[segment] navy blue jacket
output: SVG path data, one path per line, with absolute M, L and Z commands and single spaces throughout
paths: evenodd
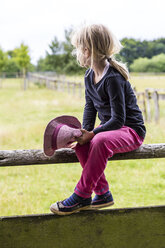
M 146 127 L 145 129 L 142 113 L 137 104 L 137 100 L 133 90 L 130 83 L 114 68 L 110 66 L 107 72 L 101 80 L 96 84 L 93 83 L 93 77 L 94 73 L 92 69 L 89 73 L 88 69 L 85 75 L 85 94 L 86 102 L 84 110 L 83 119 L 83 128 L 89 131 L 92 131 L 96 134 L 100 132 L 119 129 L 124 125 L 130 127 L 136 131 L 138 135 L 144 138 L 146 133 Z M 94 129 L 95 122 L 97 112 L 99 118 L 101 122 L 100 124 L 101 126 Z

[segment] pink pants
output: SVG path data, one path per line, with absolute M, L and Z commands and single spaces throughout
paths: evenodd
M 85 198 L 89 198 L 94 191 L 98 195 L 103 194 L 109 190 L 109 186 L 104 174 L 104 170 L 105 170 L 108 159 L 117 153 L 122 153 L 131 151 L 136 149 L 142 144 L 144 139 L 137 134 L 131 127 L 124 126 L 117 130 L 101 132 L 95 135 L 91 141 L 83 145 L 77 144 L 75 150 L 77 156 L 83 169 L 81 177 L 78 183 L 75 188 L 74 192 L 78 195 Z

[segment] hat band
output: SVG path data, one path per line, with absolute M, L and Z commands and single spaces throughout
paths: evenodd
M 57 138 L 58 133 L 60 129 L 64 124 L 61 124 L 57 125 L 57 126 L 54 131 L 52 137 L 52 149 L 56 150 L 57 148 L 56 139 L 57 141 L 56 137 Z

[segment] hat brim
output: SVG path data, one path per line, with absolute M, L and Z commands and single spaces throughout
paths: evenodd
M 56 127 L 60 124 L 64 124 L 72 126 L 75 128 L 79 129 L 81 128 L 81 124 L 77 118 L 73 116 L 70 116 L 64 115 L 55 118 L 49 122 L 45 130 L 44 135 L 44 146 L 43 144 L 44 154 L 47 156 L 53 156 L 53 155 L 55 151 L 52 147 L 52 136 Z

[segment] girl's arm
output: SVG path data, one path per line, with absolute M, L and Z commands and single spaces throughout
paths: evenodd
M 120 77 L 115 77 L 113 78 L 109 78 L 109 80 L 107 82 L 106 88 L 110 103 L 111 117 L 108 121 L 101 126 L 93 130 L 94 134 L 96 134 L 100 132 L 114 130 L 121 128 L 124 125 L 126 117 L 125 97 L 124 87 L 125 83 L 124 79 L 123 79 Z
M 96 114 L 97 112 L 94 106 L 92 101 L 88 95 L 86 89 L 85 92 L 85 99 L 86 101 L 84 109 L 83 118 L 83 129 L 87 130 L 88 131 L 92 131 L 94 127 L 96 118 Z
M 115 77 L 110 79 L 107 83 L 107 93 L 109 96 L 110 107 L 111 117 L 107 122 L 98 127 L 93 130 L 96 116 L 96 109 L 93 113 L 92 111 L 94 107 L 94 105 L 92 109 L 92 103 L 93 104 L 89 97 L 89 100 L 87 95 L 87 103 L 91 101 L 91 104 L 87 104 L 86 108 L 87 112 L 86 112 L 84 110 L 84 117 L 88 116 L 89 117 L 84 119 L 87 120 L 89 119 L 88 125 L 89 129 L 85 130 L 82 130 L 82 136 L 76 139 L 80 145 L 84 144 L 91 140 L 94 136 L 96 134 L 100 132 L 119 129 L 120 128 L 124 125 L 126 117 L 125 102 L 124 81 L 119 77 Z M 95 116 L 94 120 L 93 118 L 90 119 L 90 114 L 91 112 L 91 117 L 94 113 L 95 111 Z M 89 115 L 85 114 L 88 113 Z M 90 106 L 91 108 L 88 107 Z
M 83 116 L 83 129 L 81 129 L 83 135 L 74 139 L 81 145 L 82 145 L 90 141 L 94 136 L 95 135 L 92 130 L 93 130 L 95 124 L 96 116 L 97 111 L 96 110 L 94 106 L 92 101 L 88 95 L 86 89 L 85 92 L 85 97 L 86 101 Z

